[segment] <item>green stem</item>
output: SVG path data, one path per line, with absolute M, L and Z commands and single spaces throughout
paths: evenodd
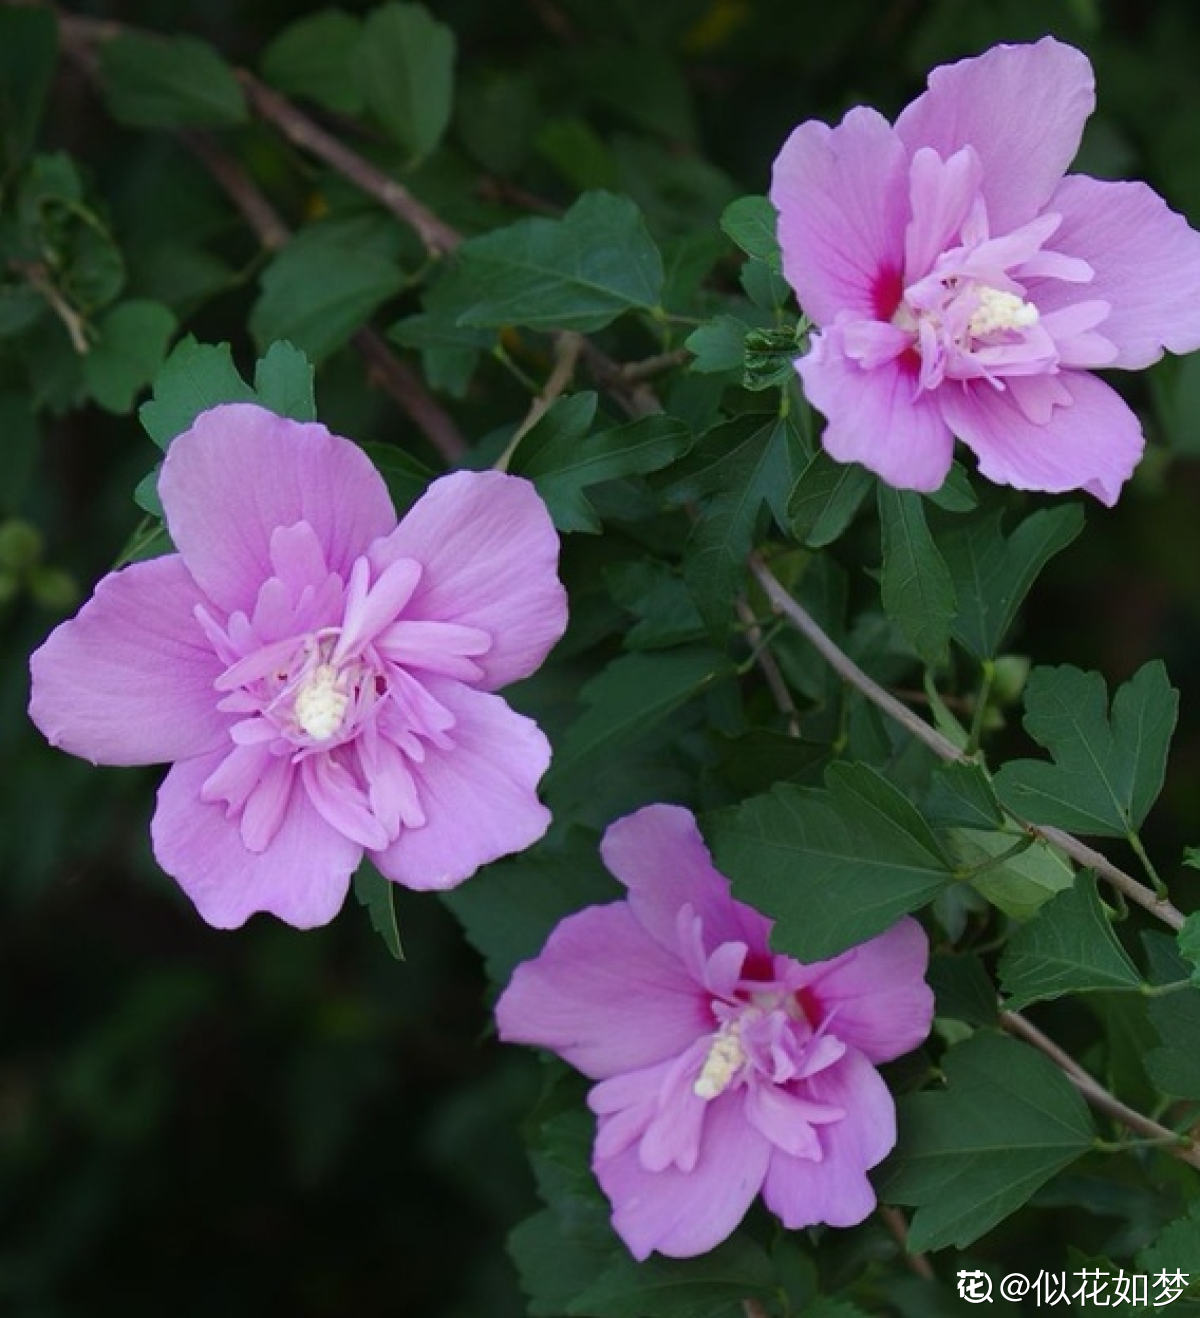
M 1144 847 L 1139 835 L 1132 829 L 1127 836 L 1130 844 L 1142 865 L 1157 894 L 1160 899 L 1165 899 L 1169 896 L 1167 886 L 1159 875 Z
M 1092 1147 L 1098 1151 L 1108 1153 L 1118 1153 L 1144 1147 L 1185 1146 L 1190 1142 L 1186 1135 L 1164 1135 L 1152 1137 L 1133 1138 L 1125 1140 L 1113 1141 L 1105 1140 L 1098 1137 L 1093 1140 Z
M 1015 841 L 1009 848 L 984 862 L 964 870 L 955 870 L 955 877 L 962 881 L 969 881 L 980 874 L 1002 865 L 1014 857 L 1022 853 L 1034 844 L 1035 839 L 1032 835 L 1024 834 Z
M 531 394 L 536 395 L 540 392 L 541 386 L 521 369 L 513 360 L 500 342 L 497 342 L 491 350 L 491 355 L 515 377 Z
M 981 680 L 971 724 L 966 749 L 967 756 L 973 755 L 979 750 L 990 696 L 995 674 L 995 664 L 990 658 L 982 661 Z
M 1140 991 L 1144 996 L 1151 997 L 1164 996 L 1190 988 L 1195 986 L 1192 980 L 1189 978 L 1157 985 L 1145 984 L 1140 985 Z

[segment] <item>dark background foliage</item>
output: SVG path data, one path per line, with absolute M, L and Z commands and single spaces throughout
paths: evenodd
M 155 459 L 135 419 L 73 405 L 47 354 L 38 384 L 47 400 L 34 427 L 10 414 L 0 427 L 0 780 L 0 1311 L 28 1318 L 175 1315 L 514 1315 L 524 1312 L 503 1237 L 536 1203 L 517 1130 L 542 1085 L 539 1062 L 490 1038 L 482 968 L 435 897 L 398 895 L 406 962 L 392 963 L 353 901 L 330 928 L 302 935 L 260 916 L 233 934 L 209 930 L 153 864 L 146 837 L 156 772 L 97 770 L 49 750 L 26 722 L 27 654 L 115 560 L 138 520 L 129 493 Z M 1143 177 L 1200 222 L 1200 11 L 1188 0 L 1149 5 L 1088 0 L 847 0 L 812 5 L 795 0 L 449 0 L 429 6 L 459 37 L 458 107 L 445 147 L 412 185 L 437 205 L 458 189 L 456 223 L 488 225 L 505 190 L 568 205 L 577 189 L 544 139 L 547 122 L 581 124 L 619 169 L 610 184 L 637 197 L 658 236 L 711 230 L 729 198 L 765 189 L 770 160 L 793 123 L 867 101 L 892 115 L 918 90 L 928 67 L 991 44 L 1054 32 L 1089 51 L 1101 93 L 1079 166 L 1099 175 Z M 1169 361 L 1128 386 L 1157 443 L 1116 511 L 1090 515 L 1087 533 L 1046 572 L 1027 611 L 1016 648 L 1042 662 L 1075 662 L 1123 680 L 1144 660 L 1161 655 L 1186 696 L 1163 801 L 1148 841 L 1171 859 L 1191 840 L 1200 776 L 1200 630 L 1200 370 Z M 171 304 L 183 326 L 208 343 L 227 339 L 246 370 L 256 356 L 245 325 L 258 293 L 258 247 L 195 160 L 168 134 L 115 127 L 80 73 L 60 65 L 38 147 L 70 151 L 128 259 L 134 286 L 162 289 L 149 257 L 181 270 L 182 253 L 204 253 L 209 276 Z M 319 6 L 242 0 L 186 5 L 130 1 L 71 11 L 204 38 L 250 68 L 280 27 Z M 1035 1209 L 995 1234 L 991 1256 L 1028 1272 L 1066 1243 L 1097 1251 L 1140 1212 L 1137 1192 L 1089 1211 L 1057 1208 L 1052 1186 Z M 321 364 L 316 391 L 323 419 L 359 439 L 399 444 L 434 458 L 345 347 Z M 292 223 L 319 212 L 338 188 L 260 128 L 246 128 L 238 145 Z M 471 436 L 521 415 L 525 398 L 492 361 L 453 410 Z M 1060 1028 L 1083 1050 L 1093 1026 L 1064 1010 Z M 5 397 L 30 378 L 0 351 Z M 382 324 L 418 308 L 402 293 L 384 307 Z

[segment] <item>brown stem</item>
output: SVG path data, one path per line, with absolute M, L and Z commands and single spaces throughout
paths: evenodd
M 774 656 L 764 642 L 764 634 L 752 608 L 744 595 L 737 595 L 734 608 L 745 628 L 747 638 L 778 710 L 786 718 L 788 735 L 798 738 L 801 734 L 798 710 Z
M 629 382 L 643 381 L 687 363 L 694 356 L 687 348 L 681 347 L 637 361 L 626 363 L 620 368 L 622 377 Z
M 742 1301 L 742 1306 L 744 1318 L 768 1318 L 767 1310 L 763 1306 L 757 1299 L 751 1298 L 747 1298 Z
M 879 1217 L 900 1246 L 909 1269 L 924 1280 L 936 1280 L 935 1273 L 927 1256 L 923 1253 L 910 1253 L 908 1247 L 908 1223 L 902 1211 L 897 1207 L 881 1204 L 878 1209 Z
M 1200 1170 L 1200 1150 L 1195 1141 L 1163 1126 L 1126 1105 L 1107 1090 L 1058 1045 L 1024 1017 L 1013 1011 L 1001 1011 L 1000 1023 L 1007 1030 L 1040 1050 L 1064 1072 L 1089 1104 L 1138 1134 L 1163 1142 L 1165 1151 Z
M 461 235 L 432 212 L 401 184 L 319 126 L 286 98 L 263 83 L 248 70 L 238 69 L 236 73 L 251 107 L 259 117 L 273 124 L 295 145 L 320 159 L 372 197 L 416 232 L 432 258 L 454 251 L 461 241 Z
M 526 414 L 503 453 L 495 464 L 496 469 L 504 471 L 521 440 L 541 419 L 570 384 L 583 344 L 583 339 L 578 333 L 565 331 L 555 334 L 554 366 L 543 388 L 532 400 Z
M 767 595 L 774 610 L 783 616 L 804 635 L 839 675 L 944 760 L 974 762 L 950 741 L 867 675 L 828 636 L 808 613 L 775 578 L 759 553 L 750 555 L 750 569 Z M 1085 867 L 1092 869 L 1130 900 L 1141 906 L 1173 929 L 1178 930 L 1184 924 L 1184 916 L 1172 903 L 1115 865 L 1100 853 L 1069 833 L 1049 826 L 1038 826 L 1016 819 L 1024 829 L 1061 850 Z

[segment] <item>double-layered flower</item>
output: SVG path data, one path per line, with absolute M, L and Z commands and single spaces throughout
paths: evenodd
M 1111 505 L 1140 458 L 1144 442 L 1138 419 L 1093 368 L 1146 368 L 1163 354 L 1200 348 L 1200 236 L 1147 185 L 1066 174 L 1095 101 L 1092 69 L 1083 53 L 1048 37 L 1033 45 L 995 47 L 981 56 L 933 70 L 926 90 L 891 124 L 871 108 L 855 108 L 834 128 L 811 120 L 794 129 L 774 164 L 772 189 L 786 276 L 819 331 L 797 365 L 808 398 L 827 420 L 822 443 L 834 458 L 862 463 L 895 487 L 932 491 L 947 477 L 956 435 L 975 453 L 981 473 L 995 482 L 1054 493 L 1081 487 Z
M 268 911 L 301 928 L 325 923 L 336 913 L 365 850 L 385 876 L 413 888 L 449 888 L 493 858 L 532 845 L 549 825 L 535 788 L 549 761 L 549 746 L 536 725 L 491 692 L 536 670 L 566 625 L 565 595 L 556 573 L 559 539 L 532 484 L 500 473 L 459 472 L 436 480 L 399 524 L 384 482 L 361 448 L 319 426 L 286 420 L 254 405 L 230 404 L 205 412 L 169 447 L 158 488 L 176 553 L 127 567 L 104 578 L 76 617 L 58 627 L 32 658 L 31 717 L 53 744 L 98 763 L 125 765 L 174 762 L 159 791 L 151 832 L 155 855 L 213 926 L 236 927 L 255 911 Z
M 679 1257 L 705 1253 L 733 1231 L 758 1193 L 787 1227 L 858 1224 L 877 1202 L 866 1173 L 889 1153 L 896 1139 L 894 1100 L 875 1066 L 914 1048 L 930 1031 L 934 998 L 923 977 L 929 951 L 923 930 L 912 918 L 828 961 L 806 965 L 768 950 L 769 920 L 731 897 L 728 881 L 714 869 L 690 811 L 654 804 L 609 826 L 601 847 L 606 865 L 629 890 L 626 900 L 583 910 L 561 921 L 538 957 L 519 966 L 495 1009 L 501 1038 L 550 1048 L 594 1081 L 588 1100 L 598 1119 L 592 1166 L 613 1207 L 613 1226 L 639 1260 L 655 1251 Z

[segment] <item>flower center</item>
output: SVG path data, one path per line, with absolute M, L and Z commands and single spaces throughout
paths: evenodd
M 747 1055 L 742 1045 L 739 1022 L 734 1020 L 723 1025 L 714 1037 L 708 1054 L 693 1087 L 694 1094 L 707 1101 L 715 1098 L 727 1089 L 747 1060 Z
M 351 696 L 342 686 L 343 676 L 331 663 L 322 663 L 317 665 L 296 692 L 293 708 L 294 717 L 300 728 L 315 741 L 322 742 L 331 739 L 341 728 Z
M 1022 330 L 1035 325 L 1039 319 L 1038 309 L 1030 302 L 1024 300 L 1016 294 L 980 284 L 975 290 L 978 298 L 978 305 L 968 321 L 968 331 L 973 338 L 980 338 L 996 332 Z

